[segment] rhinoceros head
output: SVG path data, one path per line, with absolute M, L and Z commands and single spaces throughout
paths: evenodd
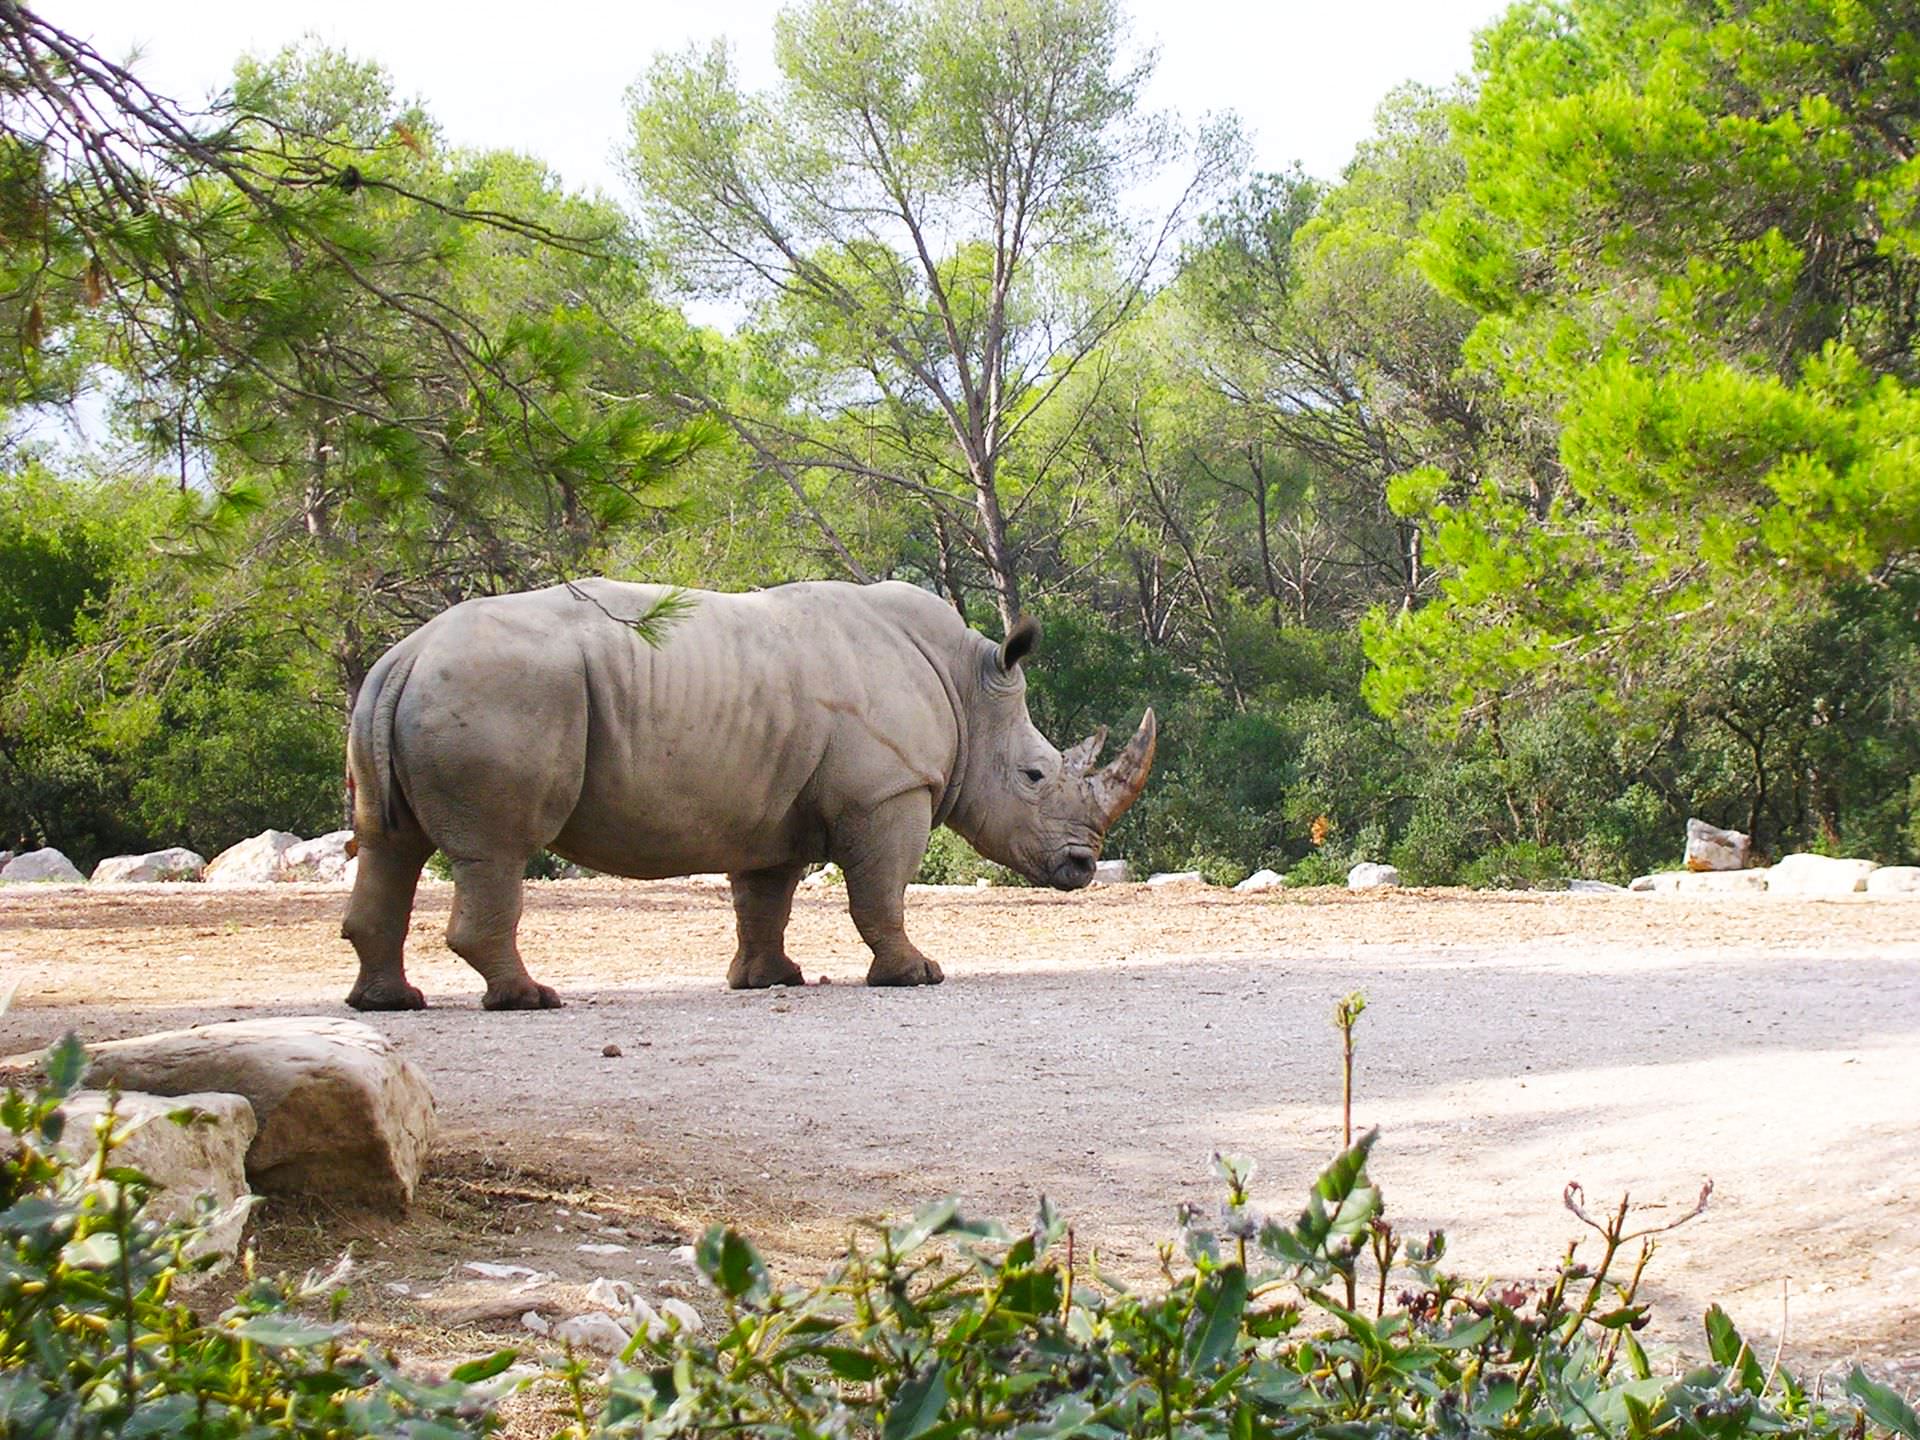
M 1022 663 L 1040 638 L 1038 622 L 1022 617 L 999 647 L 982 646 L 979 678 L 968 717 L 968 752 L 962 790 L 947 823 L 985 856 L 1038 883 L 1069 891 L 1090 884 L 1106 831 L 1132 806 L 1144 787 L 1154 758 L 1157 730 L 1153 711 L 1147 709 L 1132 740 L 1110 764 L 1095 768 L 1107 734 L 1105 726 L 1063 753 L 1050 744 L 1031 722 L 1026 705 Z

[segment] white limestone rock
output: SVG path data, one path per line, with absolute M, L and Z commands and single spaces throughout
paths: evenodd
M 271 883 L 286 879 L 284 855 L 287 851 L 302 842 L 297 835 L 270 829 L 226 849 L 206 865 L 203 880 L 210 886 L 235 886 Z
M 1183 871 L 1181 872 L 1163 872 L 1150 875 L 1145 883 L 1151 889 L 1205 886 L 1207 882 L 1200 871 Z
M 156 1220 L 198 1220 L 203 1197 L 212 1207 L 212 1225 L 186 1250 L 190 1258 L 219 1255 L 221 1268 L 238 1254 L 247 1219 L 245 1157 L 257 1131 L 252 1105 L 239 1093 L 194 1093 L 168 1096 L 122 1090 L 115 1105 L 115 1128 L 122 1138 L 114 1148 L 111 1163 L 134 1167 L 155 1183 L 156 1191 L 145 1213 Z M 108 1107 L 106 1091 L 83 1090 L 72 1095 L 59 1106 L 67 1124 L 59 1147 L 70 1159 L 86 1164 L 97 1152 L 96 1122 Z M 169 1118 L 182 1110 L 192 1117 L 185 1125 Z
M 802 880 L 801 885 L 806 888 L 818 888 L 844 884 L 844 874 L 836 863 L 829 862 Z
M 86 878 L 59 849 L 48 847 L 19 854 L 10 859 L 0 871 L 0 883 L 82 883 Z
M 1758 869 L 1687 872 L 1677 872 L 1675 892 L 1684 895 L 1703 895 L 1766 892 L 1769 888 L 1769 871 L 1765 868 Z
M 1397 868 L 1391 865 L 1369 862 L 1360 862 L 1350 869 L 1347 879 L 1348 888 L 1355 891 L 1379 888 L 1394 888 L 1400 886 L 1401 880 Z
M 593 1310 L 559 1322 L 551 1328 L 551 1338 L 608 1355 L 616 1355 L 622 1352 L 632 1338 L 632 1329 L 615 1316 Z
M 206 1091 L 237 1093 L 250 1100 L 259 1126 L 247 1156 L 247 1174 L 256 1189 L 265 1193 L 320 1195 L 336 1204 L 398 1212 L 411 1200 L 434 1129 L 434 1103 L 424 1079 L 379 1032 L 360 1022 L 330 1017 L 289 1017 L 228 1022 L 104 1043 L 90 1049 L 90 1077 L 128 1089 L 175 1095 Z
M 1875 870 L 1868 875 L 1865 888 L 1868 894 L 1885 895 L 1911 894 L 1920 893 L 1920 866 L 1885 866 Z
M 208 863 L 199 854 L 183 847 L 170 847 L 145 854 L 110 857 L 99 862 L 91 877 L 92 883 L 194 882 L 201 879 Z
M 1629 892 L 1667 894 L 1678 893 L 1680 882 L 1690 872 L 1682 871 L 1669 871 L 1636 877 L 1628 886 Z
M 1107 859 L 1096 862 L 1091 884 L 1096 886 L 1132 883 L 1133 878 L 1131 867 L 1125 859 Z
M 1233 886 L 1235 893 L 1260 893 L 1284 887 L 1285 882 L 1282 876 L 1273 870 L 1262 868 Z
M 357 848 L 352 829 L 336 831 L 288 846 L 281 855 L 281 872 L 278 878 L 314 883 L 340 883 L 347 879 L 348 867 L 355 857 Z
M 1568 882 L 1568 894 L 1592 895 L 1625 894 L 1630 893 L 1629 888 L 1608 882 L 1578 878 L 1574 878 Z
M 1871 873 L 1880 868 L 1876 862 L 1862 859 L 1845 859 L 1802 853 L 1787 856 L 1771 868 L 1768 889 L 1776 893 L 1815 896 L 1848 894 L 1864 891 Z
M 1734 871 L 1747 867 L 1750 852 L 1750 837 L 1745 833 L 1716 827 L 1690 817 L 1686 823 L 1685 866 L 1692 872 Z

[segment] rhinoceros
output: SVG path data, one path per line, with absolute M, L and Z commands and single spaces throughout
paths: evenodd
M 1090 883 L 1105 833 L 1139 796 L 1153 762 L 1157 722 L 1149 709 L 1122 754 L 1096 770 L 1105 728 L 1062 754 L 1030 723 L 1022 663 L 1038 640 L 1038 625 L 1022 618 L 997 646 L 935 596 L 905 583 L 806 582 L 743 594 L 684 591 L 599 579 L 460 603 L 401 641 L 372 668 L 352 710 L 347 751 L 359 866 L 343 929 L 361 964 L 347 1003 L 362 1010 L 421 1008 L 424 998 L 404 977 L 403 946 L 420 870 L 436 846 L 450 859 L 456 891 L 446 940 L 483 978 L 488 1009 L 547 1008 L 561 1001 L 527 972 L 516 945 L 525 863 L 543 848 L 594 870 L 642 879 L 725 871 L 731 883 L 739 943 L 726 977 L 735 989 L 805 983 L 783 945 L 794 892 L 809 864 L 831 859 L 844 871 L 850 913 L 872 956 L 869 985 L 938 984 L 943 971 L 907 939 L 903 899 L 935 825 L 948 825 L 984 855 L 1036 882 L 1071 891 Z M 671 594 L 673 613 L 648 636 L 635 624 Z

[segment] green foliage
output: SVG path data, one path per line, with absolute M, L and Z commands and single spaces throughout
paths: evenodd
M 217 1217 L 204 1210 L 197 1221 L 158 1223 L 145 1214 L 152 1182 L 115 1155 L 128 1131 L 111 1105 L 97 1123 L 89 1145 L 74 1146 L 58 1106 L 78 1086 L 86 1064 L 81 1046 L 70 1036 L 49 1054 L 47 1082 L 32 1095 L 9 1088 L 0 1109 L 8 1141 L 0 1167 L 0 1433 L 16 1437 L 199 1436 L 467 1436 L 494 1428 L 486 1407 L 501 1388 L 459 1382 L 436 1386 L 407 1378 L 390 1361 L 344 1341 L 342 1268 L 287 1284 L 247 1278 L 231 1306 L 209 1321 L 196 1314 L 184 1286 L 215 1257 L 188 1259 L 184 1251 Z
M 1817 1403 L 1786 1369 L 1764 1370 L 1720 1306 L 1706 1313 L 1707 1367 L 1658 1376 L 1633 1333 L 1647 1322 L 1641 1289 L 1654 1235 L 1695 1218 L 1712 1188 L 1683 1216 L 1637 1231 L 1627 1202 L 1596 1220 L 1573 1185 L 1566 1205 L 1599 1239 L 1598 1259 L 1585 1265 L 1571 1246 L 1544 1285 L 1467 1286 L 1442 1271 L 1445 1236 L 1400 1237 L 1367 1167 L 1379 1135 L 1368 1131 L 1334 1157 L 1291 1222 L 1254 1207 L 1250 1160 L 1214 1156 L 1226 1195 L 1216 1217 L 1183 1205 L 1178 1246 L 1163 1246 L 1164 1290 L 1134 1291 L 1109 1280 L 1047 1201 L 1025 1228 L 970 1221 L 950 1198 L 857 1239 L 819 1286 L 780 1287 L 745 1237 L 716 1224 L 693 1252 L 725 1315 L 716 1328 L 643 1330 L 602 1376 L 573 1356 L 545 1376 L 570 1398 L 569 1439 L 726 1431 L 763 1436 L 1176 1435 L 1339 1439 L 1388 1425 L 1395 1435 L 1560 1440 L 1575 1433 L 1624 1440 L 1665 1432 L 1707 1440 L 1760 1436 L 1920 1438 L 1912 1406 L 1856 1368 L 1845 1385 L 1857 1408 Z M 203 1320 L 180 1288 L 198 1265 L 183 1253 L 213 1217 L 157 1225 L 144 1214 L 152 1185 L 114 1156 L 126 1133 L 110 1106 L 86 1148 L 65 1144 L 59 1103 L 82 1081 L 85 1053 L 71 1036 L 51 1050 L 38 1092 L 7 1091 L 0 1118 L 11 1139 L 0 1167 L 0 1425 L 16 1436 L 261 1435 L 457 1437 L 492 1432 L 499 1398 L 529 1384 L 505 1350 L 424 1381 L 355 1340 L 341 1320 L 345 1266 L 288 1285 L 247 1277 L 231 1307 Z M 1337 1007 L 1350 1083 L 1353 1027 L 1366 1002 L 1356 993 Z
M 916 883 L 943 885 L 972 885 L 982 879 L 996 886 L 1022 883 L 1011 871 L 979 856 L 965 840 L 944 826 L 931 833 L 927 850 L 915 878 Z

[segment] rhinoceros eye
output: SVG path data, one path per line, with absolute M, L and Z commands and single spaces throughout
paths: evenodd
M 1031 783 L 1037 784 L 1044 780 L 1044 772 L 1038 768 L 1024 767 L 1021 773 Z

